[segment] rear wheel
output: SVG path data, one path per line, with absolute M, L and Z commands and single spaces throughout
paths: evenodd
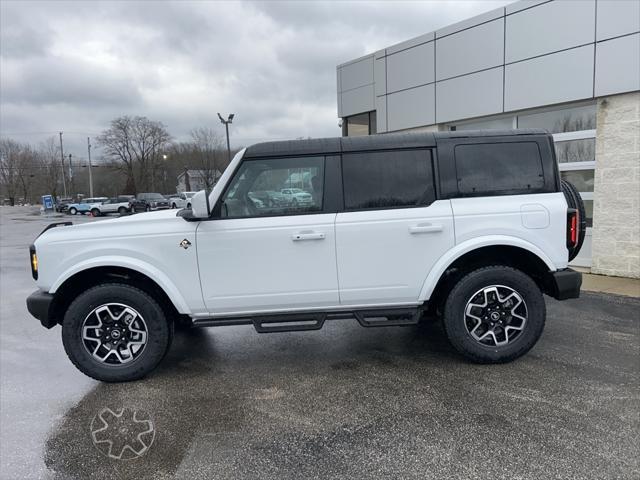
M 108 382 L 118 382 L 136 380 L 142 378 L 155 368 L 168 349 L 173 333 L 173 324 L 168 322 L 160 305 L 144 291 L 130 285 L 118 284 L 103 284 L 87 290 L 74 300 L 65 314 L 62 327 L 62 337 L 65 350 L 69 358 L 80 371 L 97 380 Z
M 96 208 L 92 208 L 94 209 L 91 209 L 91 214 L 93 217 L 97 217 L 100 216 L 100 210 Z
M 127 209 L 124 207 L 119 207 L 118 210 L 118 214 L 123 215 L 127 213 Z
M 546 307 L 541 291 L 533 280 L 523 272 L 506 266 L 490 266 L 473 271 L 462 278 L 452 289 L 445 304 L 443 324 L 448 338 L 455 349 L 469 360 L 478 363 L 502 363 L 511 361 L 523 355 L 533 347 L 542 333 L 546 316 Z

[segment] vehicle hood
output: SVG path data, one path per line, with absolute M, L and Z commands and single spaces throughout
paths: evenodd
M 73 242 L 92 239 L 99 240 L 111 238 L 117 238 L 142 236 L 146 237 L 155 233 L 162 234 L 168 231 L 180 231 L 182 226 L 185 232 L 193 231 L 193 226 L 177 215 L 177 210 L 163 210 L 161 211 L 143 213 L 87 223 L 56 227 L 48 230 L 38 237 L 35 244 L 52 243 Z

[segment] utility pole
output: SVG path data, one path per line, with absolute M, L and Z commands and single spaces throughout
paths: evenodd
M 223 118 L 219 112 L 218 114 L 217 114 L 222 124 L 224 124 L 226 129 L 226 135 L 228 154 L 228 161 L 231 162 L 230 140 L 229 139 L 229 126 L 232 122 L 234 117 L 233 113 L 229 115 L 227 120 L 223 119 Z
M 62 138 L 63 132 L 59 132 L 60 143 L 61 157 L 61 161 L 62 177 L 63 187 L 64 197 L 67 197 L 66 181 L 65 178 L 64 159 L 63 144 Z
M 87 137 L 88 157 L 89 179 L 89 189 L 90 197 L 94 197 L 93 190 L 93 180 L 92 175 L 91 154 L 91 148 L 90 139 L 91 138 Z
M 71 152 L 68 156 L 69 164 L 69 181 L 71 193 L 73 194 L 74 186 L 73 177 L 72 160 L 72 156 Z

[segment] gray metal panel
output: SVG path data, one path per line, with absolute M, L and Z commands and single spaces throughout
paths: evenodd
M 521 0 L 510 4 L 505 7 L 506 14 L 508 15 L 522 10 L 528 8 L 550 1 L 551 0 Z
M 399 130 L 414 127 L 428 125 L 435 123 L 434 84 L 430 84 L 425 86 L 415 88 L 387 95 L 387 101 L 388 131 Z
M 596 32 L 597 36 L 597 40 L 603 40 L 617 36 L 623 35 L 640 31 L 640 1 L 636 0 L 608 0 L 606 1 L 598 0 L 597 9 L 597 27 Z
M 503 100 L 503 66 L 493 69 L 436 83 L 436 101 L 437 123 L 493 114 L 502 112 Z
M 481 24 L 504 16 L 504 8 L 501 7 L 482 14 L 442 28 L 443 29 L 436 30 L 435 35 L 438 38 Z
M 508 63 L 581 45 L 595 41 L 595 0 L 574 0 L 570 1 L 560 0 L 541 5 L 507 16 L 506 23 L 506 62 Z
M 337 103 L 338 117 L 342 117 L 343 115 L 342 110 L 341 99 L 342 101 L 342 96 L 341 92 L 338 92 L 337 95 Z
M 383 95 L 387 93 L 386 70 L 386 57 L 382 57 L 382 58 L 375 60 L 374 67 L 375 91 L 375 95 L 378 96 Z
M 440 80 L 496 66 L 503 65 L 504 35 L 504 19 L 500 18 L 489 22 L 436 40 L 436 64 L 437 80 Z
M 374 92 L 374 86 L 372 84 L 342 92 L 342 115 L 343 117 L 365 112 L 371 111 L 375 109 Z
M 341 90 L 342 92 L 341 85 L 341 69 L 339 66 L 336 70 L 337 76 L 337 101 L 338 117 L 342 117 L 341 95 Z
M 640 33 L 606 41 L 596 44 L 596 64 L 595 87 L 595 95 L 600 96 L 626 92 L 640 90 Z
M 373 64 L 374 61 L 373 54 L 356 62 L 341 66 L 341 83 L 342 91 L 345 91 L 365 85 L 374 83 Z
M 434 82 L 434 42 L 430 42 L 425 44 L 402 51 L 398 53 L 387 56 L 387 91 L 392 92 L 430 83 Z
M 505 111 L 515 110 L 553 104 L 592 97 L 593 89 L 593 71 L 594 49 L 593 45 L 586 46 L 505 66 Z
M 380 97 L 376 97 L 376 116 L 377 126 L 376 124 L 377 133 L 382 133 L 387 131 L 387 96 L 382 96 Z
M 387 56 L 408 48 L 410 48 L 431 41 L 435 40 L 435 35 L 434 31 L 429 33 L 425 34 L 391 46 L 386 49 Z

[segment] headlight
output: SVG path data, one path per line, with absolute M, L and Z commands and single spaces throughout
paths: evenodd
M 30 260 L 32 275 L 32 276 L 36 281 L 38 278 L 38 261 L 36 252 L 35 247 L 34 245 L 31 245 L 29 251 L 30 249 Z

